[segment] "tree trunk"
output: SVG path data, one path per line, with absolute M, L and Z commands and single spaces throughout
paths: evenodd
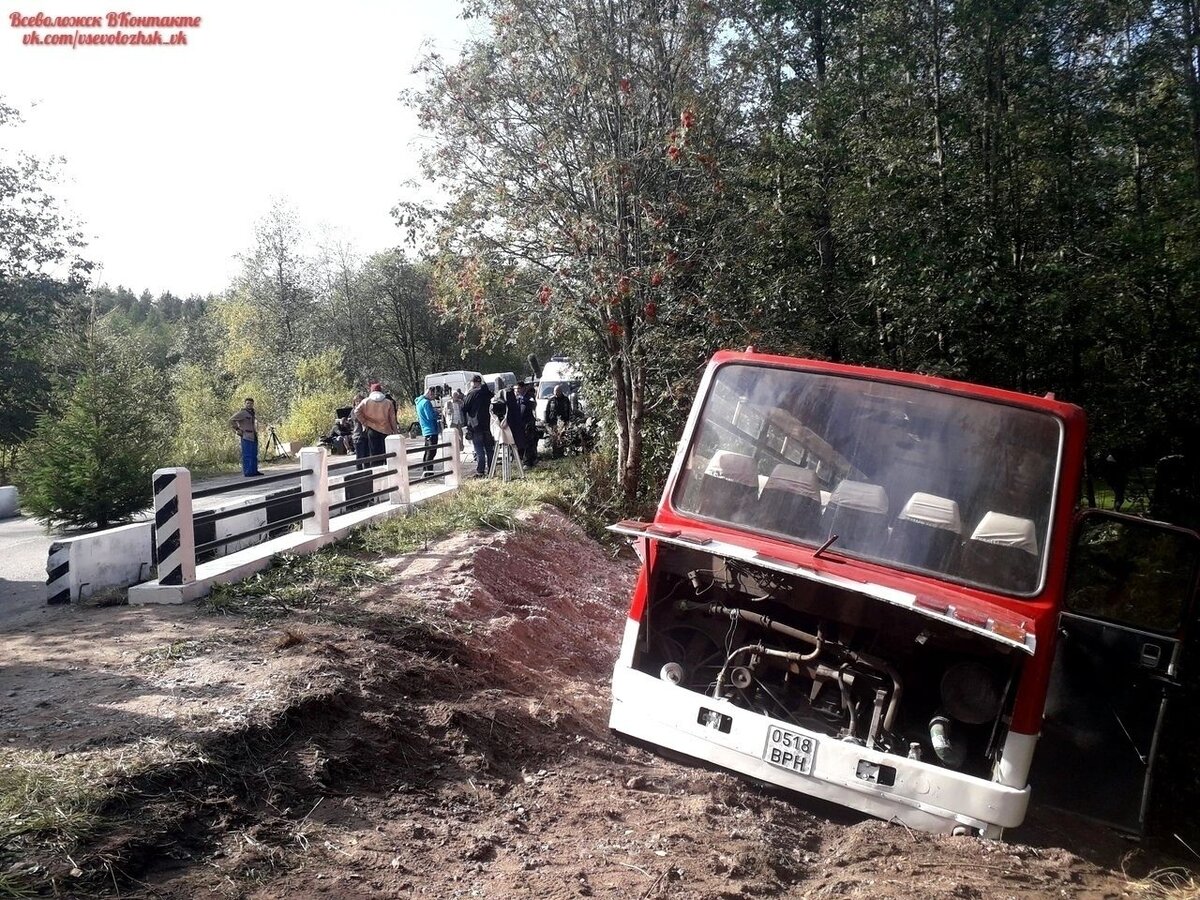
M 632 388 L 629 407 L 629 443 L 625 469 L 622 479 L 622 498 L 627 509 L 633 509 L 637 501 L 642 472 L 643 444 L 642 433 L 645 404 L 645 364 L 639 359 L 633 359 L 630 364 L 629 381 Z
M 1188 96 L 1191 116 L 1191 137 L 1195 194 L 1200 200 L 1200 75 L 1197 70 L 1199 46 L 1198 41 L 1200 28 L 1197 17 L 1196 0 L 1182 0 L 1182 23 L 1185 42 L 1185 60 L 1184 73 Z
M 836 332 L 836 321 L 834 297 L 834 274 L 836 261 L 830 198 L 833 186 L 833 175 L 829 162 L 823 162 L 820 176 L 820 196 L 815 218 L 815 227 L 819 266 L 819 281 L 823 308 L 828 318 L 825 327 L 825 353 L 831 360 L 838 361 L 840 357 L 840 347 Z M 824 109 L 828 63 L 826 26 L 823 6 L 818 3 L 811 17 L 810 30 L 816 85 L 816 98 L 814 106 L 818 144 L 822 149 L 822 158 L 831 151 L 836 138 L 831 117 Z
M 626 489 L 630 442 L 630 399 L 627 389 L 625 367 L 618 348 L 611 347 L 614 342 L 610 340 L 609 345 L 610 376 L 613 384 L 617 446 L 617 479 L 623 495 Z

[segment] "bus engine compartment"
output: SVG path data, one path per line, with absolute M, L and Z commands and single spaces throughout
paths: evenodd
M 728 724 L 720 709 L 727 704 L 842 742 L 989 780 L 1004 748 L 1009 714 L 1024 654 L 959 626 L 846 589 L 714 554 L 660 543 L 633 658 L 636 670 L 715 701 L 700 711 L 700 725 L 719 730 Z M 787 747 L 781 747 L 775 764 L 804 772 L 804 761 L 786 759 Z M 887 786 L 889 773 L 881 767 L 858 778 Z

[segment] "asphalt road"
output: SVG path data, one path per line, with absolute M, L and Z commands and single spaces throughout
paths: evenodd
M 46 566 L 49 547 L 54 538 L 46 534 L 45 529 L 36 521 L 22 517 L 0 520 L 0 618 L 5 618 L 12 605 L 22 605 L 32 599 L 44 602 L 45 594 Z

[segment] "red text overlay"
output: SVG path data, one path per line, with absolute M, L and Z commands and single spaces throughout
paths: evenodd
M 94 46 L 182 46 L 188 43 L 188 30 L 201 27 L 201 16 L 163 16 L 141 15 L 125 11 L 119 12 L 110 11 L 102 15 L 83 15 L 51 16 L 41 12 L 27 15 L 20 12 L 12 12 L 9 17 L 10 28 L 22 30 L 22 44 L 28 46 L 66 46 L 71 48 Z

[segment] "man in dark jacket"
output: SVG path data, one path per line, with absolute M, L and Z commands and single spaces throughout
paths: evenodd
M 545 415 L 545 424 L 550 433 L 550 441 L 554 458 L 559 458 L 564 455 L 565 445 L 564 437 L 570 421 L 572 412 L 570 399 L 565 394 L 561 385 L 556 385 L 553 396 L 548 400 Z
M 565 426 L 570 422 L 572 412 L 571 402 L 565 393 L 561 385 L 556 385 L 552 396 L 548 401 L 545 416 L 545 422 L 548 427 L 553 428 L 560 423 Z
M 507 409 L 507 422 L 511 431 L 518 455 L 523 462 L 526 458 L 525 415 L 525 405 L 524 400 L 525 386 L 523 381 L 519 381 L 515 387 L 505 393 Z
M 490 426 L 490 406 L 493 396 L 491 390 L 483 384 L 481 376 L 476 375 L 472 379 L 471 387 L 464 398 L 463 411 L 474 448 L 476 461 L 476 477 L 483 477 L 488 474 L 495 448 Z
M 531 469 L 536 466 L 539 437 L 536 416 L 536 391 L 533 385 L 528 385 L 525 390 L 522 402 L 523 423 L 522 425 L 525 437 L 525 454 L 524 461 L 526 468 Z

